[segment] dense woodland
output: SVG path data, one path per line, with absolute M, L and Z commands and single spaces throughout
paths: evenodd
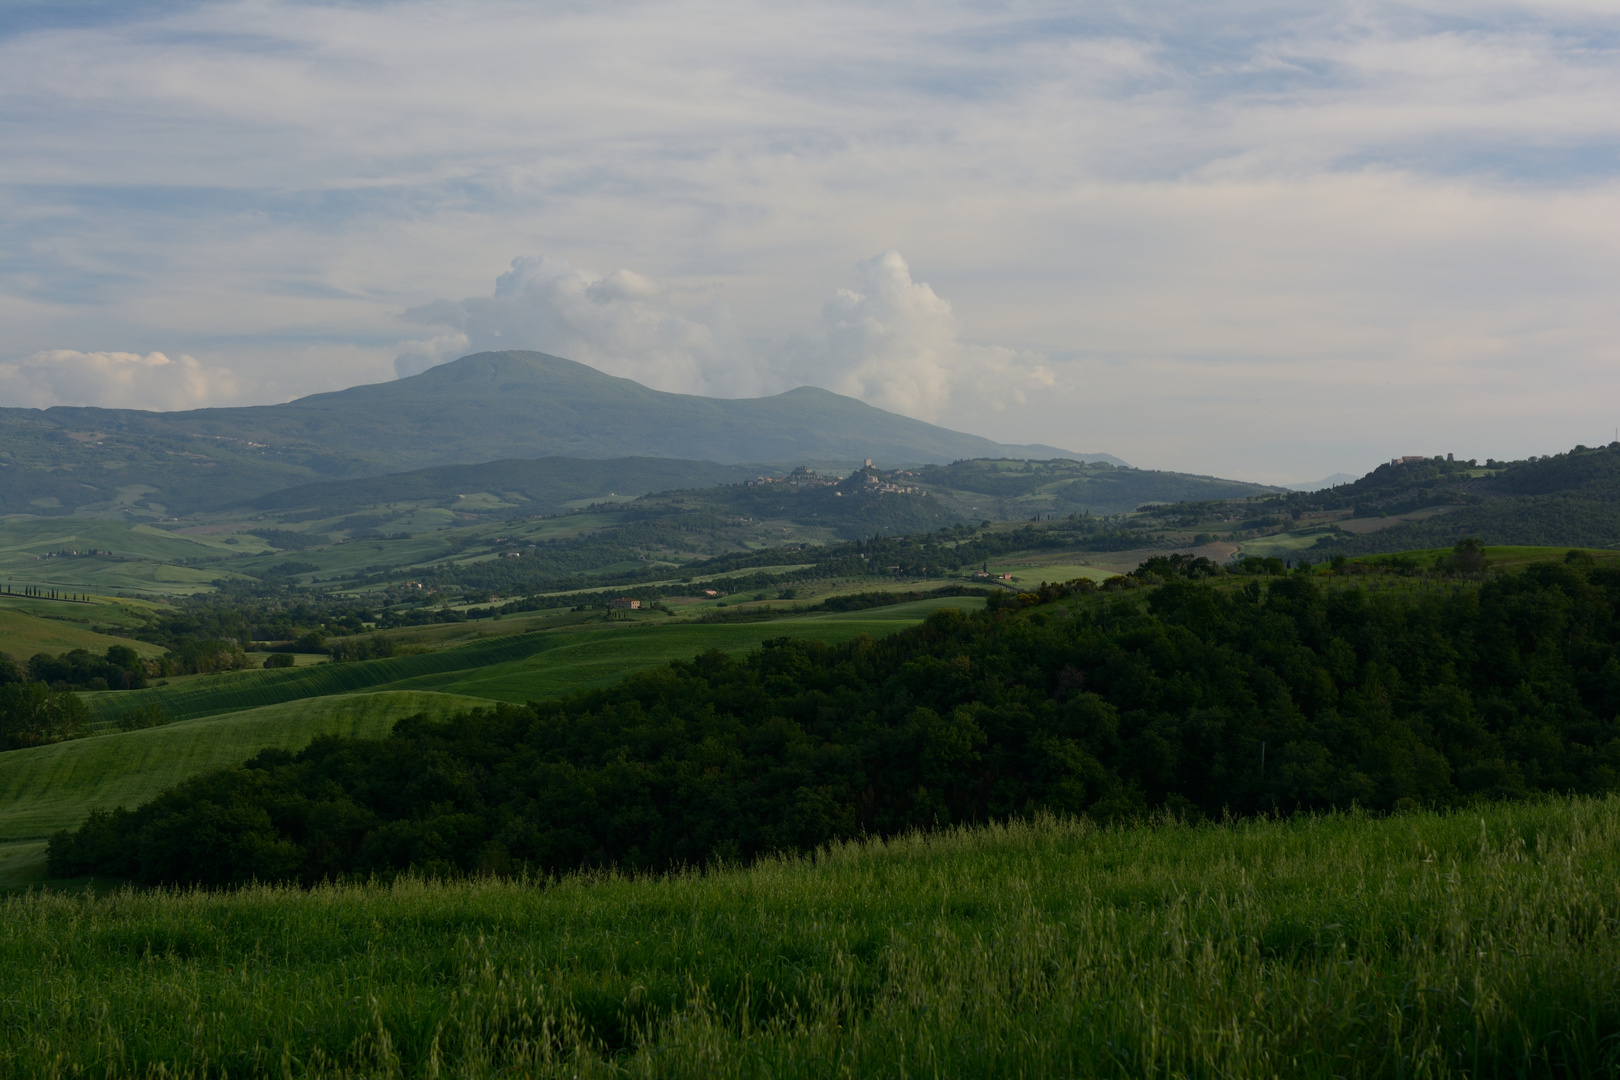
M 8 654 L 0 652 L 0 751 L 30 747 L 82 735 L 89 711 L 75 693 L 54 688 L 39 676 L 39 661 L 53 661 L 50 657 L 38 656 L 30 664 L 20 664 Z
M 914 630 L 837 647 L 782 639 L 741 660 L 715 652 L 563 700 L 401 723 L 387 740 L 320 739 L 298 754 L 268 750 L 244 766 L 196 778 L 138 809 L 94 814 L 78 832 L 51 839 L 51 873 L 214 884 L 404 871 L 454 874 L 606 866 L 652 870 L 813 848 L 834 839 L 1048 812 L 1117 821 L 1158 808 L 1203 817 L 1357 806 L 1379 810 L 1620 787 L 1620 571 L 1574 552 L 1566 562 L 1412 591 L 1368 591 L 1363 577 L 1261 566 L 1230 576 L 1192 559 L 1164 561 L 1105 591 L 1083 582 L 1002 598 L 978 615 L 943 608 Z

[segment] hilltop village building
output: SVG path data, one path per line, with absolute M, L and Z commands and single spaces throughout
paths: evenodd
M 913 494 L 925 496 L 929 493 L 917 485 L 905 483 L 904 478 L 915 478 L 917 474 L 907 470 L 895 470 L 886 474 L 874 467 L 869 457 L 864 467 L 847 477 L 825 477 L 804 466 L 797 467 L 785 476 L 772 476 L 760 475 L 745 484 L 755 487 L 779 484 L 800 488 L 834 488 L 834 494 L 840 496 L 853 491 L 860 491 L 866 494 Z

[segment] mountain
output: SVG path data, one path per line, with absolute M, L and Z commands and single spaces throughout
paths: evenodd
M 0 411 L 0 513 L 120 512 L 140 516 L 197 512 L 322 478 L 373 476 L 427 467 L 548 456 L 597 459 L 635 457 L 702 459 L 717 463 L 857 463 L 867 456 L 889 465 L 944 462 L 973 457 L 1066 458 L 1124 464 L 1106 454 L 1082 455 L 1045 446 L 1005 445 L 874 408 L 854 399 L 807 386 L 762 399 L 719 399 L 662 392 L 559 357 L 533 352 L 502 352 L 471 355 L 408 378 L 301 398 L 286 404 L 164 413 L 79 407 Z
M 1303 492 L 1313 492 L 1353 482 L 1359 478 L 1352 474 L 1340 472 L 1336 473 L 1317 481 L 1300 484 L 1282 485 L 1288 490 Z
M 546 457 L 534 459 L 508 459 L 469 465 L 441 466 L 373 477 L 323 481 L 286 488 L 252 499 L 243 508 L 273 514 L 295 512 L 306 520 L 387 505 L 426 504 L 457 510 L 470 493 L 494 497 L 493 507 L 487 498 L 474 505 L 474 511 L 509 511 L 520 506 L 528 513 L 552 513 L 582 502 L 681 489 L 705 489 L 752 480 L 758 471 L 754 467 L 662 458 L 589 459 Z

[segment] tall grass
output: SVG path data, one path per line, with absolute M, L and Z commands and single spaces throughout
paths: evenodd
M 12 1076 L 206 1076 L 1059 1077 L 1615 1076 L 1620 1058 L 1620 798 L 1371 820 L 1359 815 L 1193 827 L 1167 823 L 1118 831 L 1047 821 L 851 845 L 740 869 L 636 881 L 604 874 L 536 884 L 493 881 L 250 889 L 234 893 L 117 891 L 105 896 L 34 894 L 0 903 L 0 1071 Z

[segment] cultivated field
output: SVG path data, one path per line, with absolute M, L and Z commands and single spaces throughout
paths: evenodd
M 23 1077 L 87 1076 L 1018 1077 L 1285 1077 L 1613 1076 L 1620 1065 L 1620 878 L 1620 799 L 1505 805 L 1377 820 L 1355 815 L 1191 827 L 1170 823 L 1112 830 L 1048 821 L 846 846 L 742 869 L 641 880 L 585 875 L 550 881 L 397 882 L 219 893 L 159 890 L 14 895 L 0 906 L 0 1074 Z
M 318 734 L 337 734 L 374 738 L 385 737 L 399 719 L 419 713 L 438 715 L 491 704 L 483 700 L 420 692 L 388 692 L 319 698 L 185 721 L 164 726 L 57 743 L 0 754 L 0 871 L 0 889 L 42 881 L 44 839 L 59 829 L 76 827 L 91 810 L 139 805 L 179 782 L 203 772 L 238 764 L 267 747 L 299 750 Z
M 125 645 L 148 657 L 160 655 L 163 651 L 160 647 L 127 638 L 98 633 L 88 629 L 89 620 L 75 617 L 96 610 L 91 606 L 40 601 L 30 606 L 41 615 L 0 600 L 0 649 L 21 663 L 39 652 L 57 654 L 81 647 L 102 655 L 111 645 Z

